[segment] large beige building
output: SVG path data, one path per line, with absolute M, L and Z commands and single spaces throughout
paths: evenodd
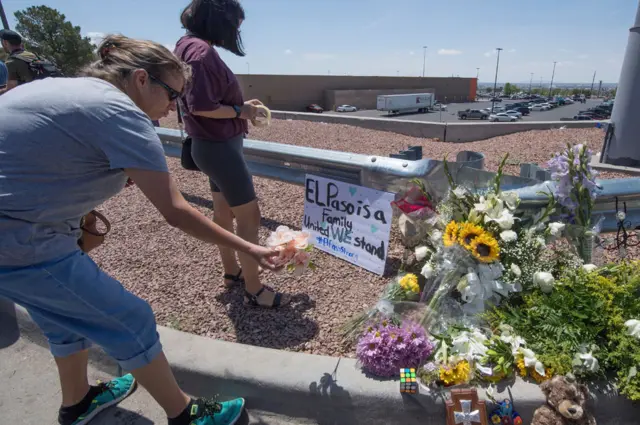
M 476 78 L 404 77 L 339 76 L 293 75 L 238 75 L 238 76 L 246 99 L 258 98 L 270 108 L 276 110 L 303 111 L 307 105 L 315 103 L 326 109 L 333 109 L 340 104 L 350 104 L 362 109 L 375 109 L 377 96 L 381 94 L 435 93 L 436 99 L 442 102 L 459 102 L 475 100 L 477 84 Z

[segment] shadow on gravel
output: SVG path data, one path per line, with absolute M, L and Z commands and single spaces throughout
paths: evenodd
M 269 348 L 280 349 L 298 346 L 314 338 L 318 331 L 318 324 L 313 320 L 304 316 L 305 311 L 315 308 L 315 301 L 305 294 L 298 294 L 292 295 L 291 304 L 275 309 L 248 307 L 244 305 L 243 291 L 239 288 L 232 288 L 215 297 L 218 302 L 227 305 L 227 313 L 234 325 L 237 342 L 240 343 Z

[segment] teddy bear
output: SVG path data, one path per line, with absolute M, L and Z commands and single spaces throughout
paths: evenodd
M 546 398 L 547 403 L 536 410 L 531 425 L 596 425 L 596 420 L 586 409 L 586 402 L 589 396 L 589 392 L 586 386 L 576 383 L 575 378 L 570 375 L 568 376 L 556 376 L 542 383 L 540 387 Z

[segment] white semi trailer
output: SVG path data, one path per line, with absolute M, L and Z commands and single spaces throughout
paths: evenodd
M 418 112 L 420 113 L 427 112 L 433 107 L 435 100 L 434 93 L 420 93 L 416 94 L 383 95 L 377 96 L 377 111 L 385 111 L 390 114 L 394 114 L 406 112 Z

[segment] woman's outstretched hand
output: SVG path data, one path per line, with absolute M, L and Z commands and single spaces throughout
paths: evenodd
M 276 262 L 279 256 L 279 251 L 275 250 L 275 249 L 263 247 L 258 245 L 253 245 L 249 253 L 259 264 L 261 266 L 270 270 L 276 271 L 282 268 L 282 265 L 277 265 Z
M 251 100 L 247 101 L 243 104 L 240 117 L 241 118 L 252 121 L 259 117 L 265 117 L 266 113 L 263 108 L 258 108 L 258 106 L 263 106 L 262 102 L 256 99 Z

